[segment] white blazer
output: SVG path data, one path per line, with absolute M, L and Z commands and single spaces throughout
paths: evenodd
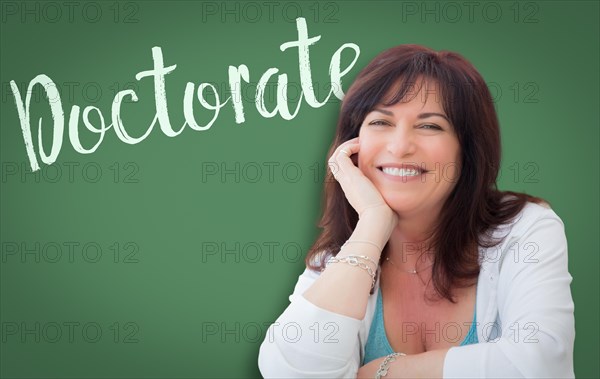
M 533 203 L 528 203 L 514 221 L 495 230 L 494 237 L 508 234 L 499 246 L 487 249 L 479 248 L 481 267 L 477 285 L 477 336 L 480 343 L 450 348 L 445 358 L 442 378 L 530 377 L 574 377 L 573 356 L 575 331 L 574 320 L 574 305 L 570 289 L 572 278 L 568 271 L 567 242 L 562 221 L 552 209 Z M 299 277 L 293 293 L 289 297 L 291 304 L 269 328 L 259 350 L 258 365 L 263 377 L 324 378 L 355 378 L 364 356 L 364 351 L 375 310 L 379 280 L 368 302 L 365 318 L 360 320 L 328 311 L 318 307 L 302 296 L 320 273 L 307 269 Z

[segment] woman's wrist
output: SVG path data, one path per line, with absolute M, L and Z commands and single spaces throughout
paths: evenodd
M 388 205 L 384 203 L 368 206 L 359 213 L 359 219 L 362 219 L 365 215 L 374 213 L 379 215 L 383 215 L 384 216 L 388 214 L 394 213 Z
M 355 235 L 359 230 L 367 230 L 368 240 L 382 247 L 383 248 L 388 241 L 394 228 L 397 224 L 398 219 L 396 214 L 393 210 L 386 206 L 383 206 L 375 208 L 370 208 L 364 211 L 359 219 L 355 231 Z M 351 239 L 356 238 L 353 233 Z
M 398 352 L 394 352 L 394 353 L 388 355 L 381 363 L 376 373 L 375 379 L 380 379 L 386 376 L 387 375 L 391 365 L 393 361 L 394 362 L 401 356 L 405 356 L 406 354 Z

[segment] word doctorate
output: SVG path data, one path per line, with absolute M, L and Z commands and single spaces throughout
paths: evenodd
M 204 131 L 210 128 L 218 117 L 220 109 L 230 101 L 235 113 L 235 123 L 240 124 L 245 121 L 241 92 L 242 81 L 250 83 L 250 72 L 247 65 L 229 66 L 228 71 L 230 96 L 224 100 L 220 99 L 216 88 L 210 83 L 201 83 L 195 91 L 195 84 L 190 82 L 185 85 L 183 104 L 184 123 L 177 131 L 172 127 L 168 112 L 165 81 L 165 76 L 175 70 L 176 65 L 165 67 L 161 47 L 152 47 L 152 54 L 154 66 L 152 70 L 138 72 L 135 77 L 138 81 L 147 77 L 153 78 L 156 113 L 152 122 L 144 134 L 138 137 L 131 136 L 127 131 L 121 117 L 121 104 L 126 98 L 133 102 L 139 101 L 135 90 L 127 89 L 116 93 L 111 109 L 111 124 L 106 125 L 103 114 L 99 108 L 89 105 L 85 107 L 81 116 L 86 129 L 90 132 L 98 135 L 98 141 L 90 148 L 83 147 L 79 137 L 80 106 L 73 105 L 69 117 L 68 131 L 69 139 L 74 150 L 82 154 L 91 154 L 100 146 L 108 129 L 112 128 L 120 140 L 131 145 L 141 142 L 151 133 L 157 123 L 164 134 L 170 137 L 176 137 L 187 127 L 197 131 Z M 269 68 L 261 76 L 256 86 L 255 107 L 264 118 L 271 118 L 279 114 L 284 120 L 291 120 L 298 114 L 303 100 L 313 108 L 318 108 L 326 104 L 332 94 L 342 101 L 344 94 L 341 89 L 341 80 L 352 68 L 356 62 L 360 53 L 359 47 L 352 43 L 343 44 L 331 57 L 329 69 L 331 89 L 326 98 L 322 102 L 316 98 L 313 87 L 309 54 L 309 47 L 319 41 L 322 36 L 308 37 L 307 26 L 304 18 L 297 18 L 296 23 L 298 34 L 298 40 L 281 44 L 279 48 L 282 52 L 290 48 L 298 48 L 299 70 L 301 85 L 300 99 L 294 111 L 290 112 L 285 94 L 288 82 L 287 74 L 282 73 L 277 76 L 277 97 L 274 109 L 267 110 L 264 99 L 265 88 L 271 77 L 279 73 L 277 68 Z M 40 169 L 32 140 L 30 113 L 30 102 L 34 86 L 42 85 L 49 102 L 53 123 L 53 134 L 50 154 L 45 153 L 42 143 L 42 116 L 38 120 L 38 152 L 42 162 L 49 165 L 55 162 L 60 152 L 63 141 L 65 118 L 59 92 L 54 82 L 47 75 L 41 74 L 30 81 L 24 103 L 20 92 L 14 80 L 10 82 L 16 105 L 28 158 L 32 171 L 36 171 Z M 194 93 L 202 108 L 213 112 L 213 118 L 205 125 L 199 125 L 194 116 Z M 344 49 L 351 49 L 355 52 L 352 62 L 341 71 L 340 66 L 341 56 Z M 208 90 L 213 92 L 214 100 L 211 104 L 203 94 Z M 90 119 L 90 113 L 96 114 L 97 126 Z

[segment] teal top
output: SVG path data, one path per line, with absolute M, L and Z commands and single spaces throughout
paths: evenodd
M 383 308 L 381 290 L 378 291 L 376 308 L 365 349 L 365 355 L 362 365 L 363 365 L 373 360 L 390 354 L 394 352 L 388 341 L 384 327 L 383 316 Z M 460 346 L 478 343 L 476 328 L 476 303 L 473 318 L 473 322 L 466 336 L 460 345 Z

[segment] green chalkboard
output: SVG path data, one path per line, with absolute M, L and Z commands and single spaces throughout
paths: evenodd
M 395 45 L 413 43 L 461 53 L 479 69 L 493 93 L 502 128 L 503 157 L 499 188 L 530 193 L 548 199 L 566 226 L 576 319 L 575 372 L 578 377 L 599 377 L 599 142 L 599 4 L 595 1 L 502 1 L 454 2 L 432 1 L 148 1 L 2 1 L 0 5 L 1 77 L 0 148 L 1 343 L 0 376 L 8 378 L 147 378 L 258 377 L 257 354 L 268 325 L 284 310 L 307 251 L 317 235 L 324 170 L 340 104 L 338 96 L 376 54 Z M 298 46 L 281 50 L 282 44 L 299 40 L 298 19 L 306 23 L 308 37 L 321 37 L 309 47 L 312 85 L 320 106 L 310 105 L 302 91 Z M 341 63 L 340 83 L 331 83 L 330 63 L 337 51 Z M 277 102 L 277 76 L 287 79 L 287 100 Z M 262 101 L 256 101 L 256 91 L 265 72 L 274 74 L 263 83 Z M 30 131 L 23 131 L 20 111 L 28 108 Z M 196 126 L 186 126 L 186 95 Z M 293 115 L 285 117 L 284 104 Z

